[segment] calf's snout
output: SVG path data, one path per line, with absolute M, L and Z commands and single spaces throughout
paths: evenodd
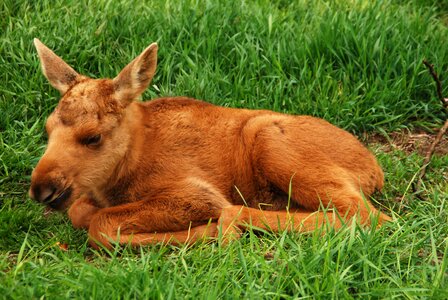
M 47 203 L 51 201 L 55 194 L 57 190 L 57 188 L 54 184 L 50 183 L 38 183 L 32 182 L 29 193 L 29 196 L 34 200 L 43 203 Z
M 31 177 L 31 184 L 29 192 L 29 196 L 34 200 L 41 203 L 57 209 L 62 205 L 62 200 L 66 200 L 71 193 L 71 188 L 69 192 L 69 188 L 64 185 L 64 177 L 58 170 L 57 164 L 53 161 L 42 159 L 38 164 L 34 170 Z M 65 197 L 61 197 L 62 194 Z

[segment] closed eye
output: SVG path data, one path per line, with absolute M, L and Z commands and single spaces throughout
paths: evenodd
M 81 143 L 84 145 L 89 146 L 98 146 L 101 142 L 102 138 L 101 134 L 96 134 L 98 135 L 92 135 L 84 137 L 81 139 Z

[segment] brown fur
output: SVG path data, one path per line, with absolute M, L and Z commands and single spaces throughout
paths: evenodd
M 134 101 L 147 87 L 155 72 L 157 45 L 152 44 L 114 79 L 92 79 L 79 75 L 39 41 L 35 40 L 44 73 L 54 87 L 61 91 L 62 99 L 45 124 L 49 139 L 47 150 L 33 172 L 30 193 L 31 197 L 56 209 L 68 209 L 68 214 L 75 227 L 88 229 L 92 245 L 96 247 L 98 242 L 110 248 L 110 239 L 137 245 L 163 241 L 180 242 L 191 242 L 203 236 L 216 236 L 219 224 L 227 237 L 237 237 L 240 230 L 249 224 L 274 231 L 285 229 L 308 231 L 325 224 L 338 228 L 349 218 L 357 215 L 361 223 L 370 223 L 371 214 L 379 214 L 380 224 L 390 218 L 379 212 L 364 198 L 383 186 L 383 174 L 375 158 L 355 137 L 323 120 L 307 116 L 293 116 L 262 110 L 248 110 L 219 107 L 200 101 L 183 97 L 160 98 L 146 103 Z M 333 208 L 325 212 L 319 212 L 320 207 Z M 291 200 L 288 204 L 288 194 L 291 187 Z

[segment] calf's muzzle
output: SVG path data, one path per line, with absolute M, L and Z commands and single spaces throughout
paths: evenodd
M 70 197 L 72 193 L 72 187 L 65 187 L 63 183 L 62 176 L 51 167 L 45 167 L 46 164 L 42 164 L 41 165 L 42 161 L 38 163 L 38 164 L 32 174 L 31 181 L 31 186 L 29 192 L 29 196 L 34 200 L 41 203 L 49 206 L 54 209 L 59 210 L 64 208 L 64 204 Z

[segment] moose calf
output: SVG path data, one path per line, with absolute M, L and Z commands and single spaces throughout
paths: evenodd
M 225 238 L 235 238 L 249 225 L 273 231 L 285 230 L 310 231 L 324 225 L 339 227 L 353 217 L 363 224 L 370 224 L 372 215 L 378 215 L 379 224 L 391 219 L 377 210 L 364 198 L 383 186 L 383 173 L 375 158 L 355 137 L 323 120 L 307 116 L 293 116 L 265 110 L 250 110 L 219 107 L 200 101 L 184 97 L 166 97 L 143 103 L 136 100 L 148 86 L 156 70 L 158 44 L 151 44 L 113 79 L 92 79 L 79 74 L 36 38 L 35 43 L 44 74 L 54 88 L 60 91 L 62 97 L 53 113 L 47 118 L 46 129 L 49 138 L 47 149 L 32 173 L 30 197 L 57 210 L 67 210 L 74 227 L 87 229 L 91 245 L 111 247 L 111 240 L 123 244 L 141 245 L 160 242 L 185 243 L 204 237 L 215 237 L 220 227 Z

